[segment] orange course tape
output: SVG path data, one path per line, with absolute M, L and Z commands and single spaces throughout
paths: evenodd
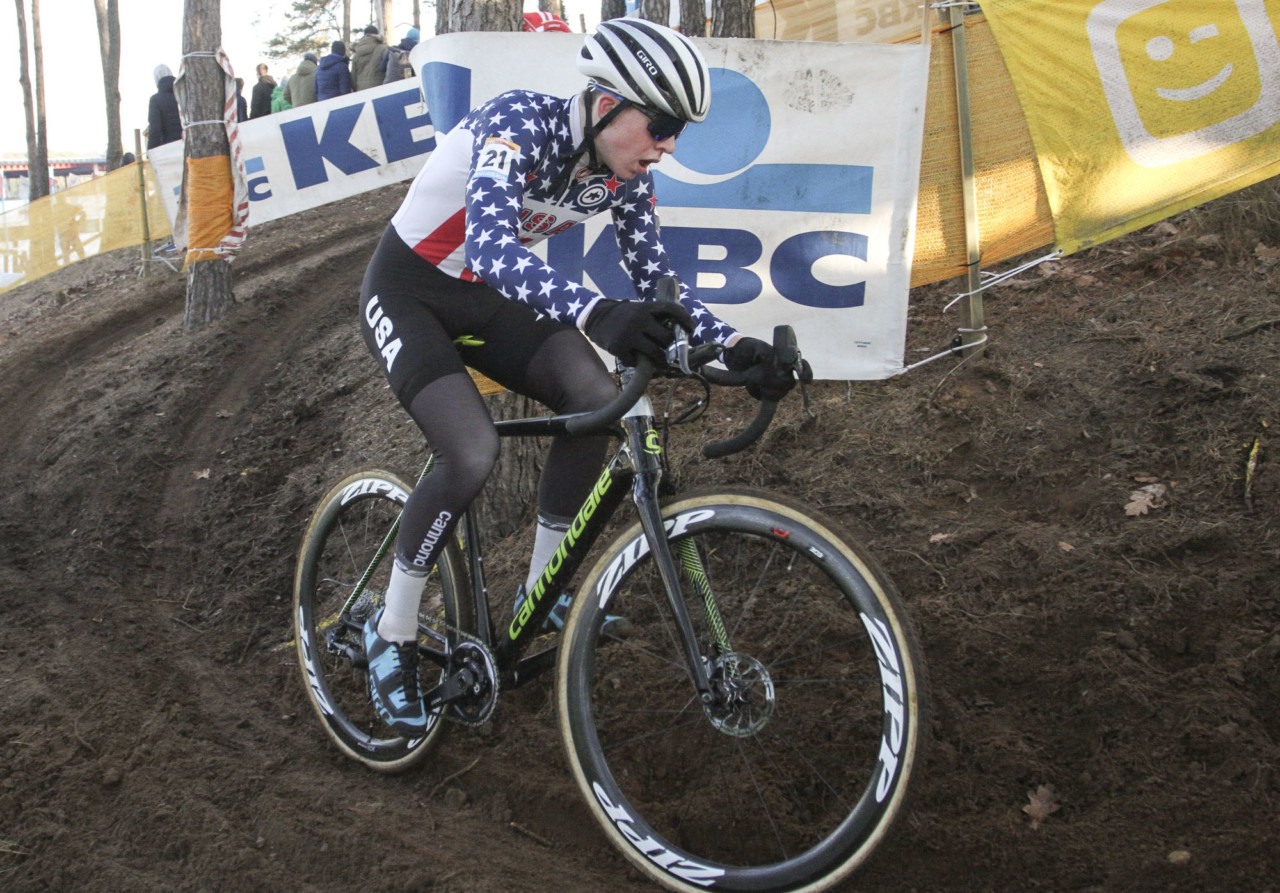
M 230 157 L 225 155 L 187 159 L 188 221 L 188 248 L 186 256 L 187 263 L 219 258 L 217 247 L 233 225 L 233 182 Z

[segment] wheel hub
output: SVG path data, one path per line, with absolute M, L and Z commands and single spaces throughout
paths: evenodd
M 720 731 L 734 737 L 751 737 L 763 730 L 774 714 L 776 703 L 775 689 L 767 668 L 757 659 L 744 654 L 730 653 L 716 658 L 709 667 L 712 684 L 718 696 L 712 704 L 707 705 L 706 712 L 711 723 Z

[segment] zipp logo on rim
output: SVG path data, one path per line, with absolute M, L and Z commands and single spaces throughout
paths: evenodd
M 647 835 L 643 836 L 634 826 L 635 820 L 623 807 L 613 804 L 600 784 L 593 781 L 592 788 L 594 795 L 617 830 L 640 853 L 667 872 L 685 881 L 709 888 L 716 880 L 724 875 L 725 871 L 689 860 L 667 849 L 662 843 Z
M 388 481 L 374 478 L 366 478 L 348 485 L 343 491 L 339 500 L 341 505 L 345 505 L 357 496 L 379 493 L 387 495 L 402 505 L 407 501 L 408 495 L 403 489 Z
M 635 538 L 614 560 L 602 575 L 596 591 L 602 606 L 606 607 L 615 587 L 632 566 L 650 551 L 647 539 L 642 535 Z M 682 513 L 674 518 L 663 521 L 669 539 L 677 538 L 685 534 L 689 527 L 714 517 L 715 510 L 703 509 Z
M 882 770 L 876 783 L 876 801 L 882 803 L 888 794 L 898 770 L 904 735 L 904 717 L 905 711 L 900 662 L 892 637 L 885 623 L 879 619 L 873 619 L 862 613 L 861 618 L 875 650 L 880 669 L 884 706 L 887 717 L 887 728 L 882 735 L 879 756 Z

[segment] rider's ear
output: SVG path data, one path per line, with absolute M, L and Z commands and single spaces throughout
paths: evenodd
M 618 99 L 610 94 L 601 92 L 596 95 L 596 120 L 601 119 L 619 103 Z

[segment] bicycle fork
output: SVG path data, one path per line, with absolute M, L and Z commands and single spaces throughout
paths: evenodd
M 716 698 L 681 587 L 679 570 L 663 522 L 658 494 L 658 485 L 662 474 L 660 438 L 652 423 L 652 410 L 647 397 L 641 399 L 631 413 L 623 420 L 635 472 L 631 495 L 637 508 L 642 528 L 666 592 L 668 605 L 672 612 L 692 682 L 704 707 L 712 706 Z M 704 602 L 717 647 L 723 649 L 727 647 L 726 636 L 702 561 L 693 542 L 686 539 L 676 546 L 682 563 Z

